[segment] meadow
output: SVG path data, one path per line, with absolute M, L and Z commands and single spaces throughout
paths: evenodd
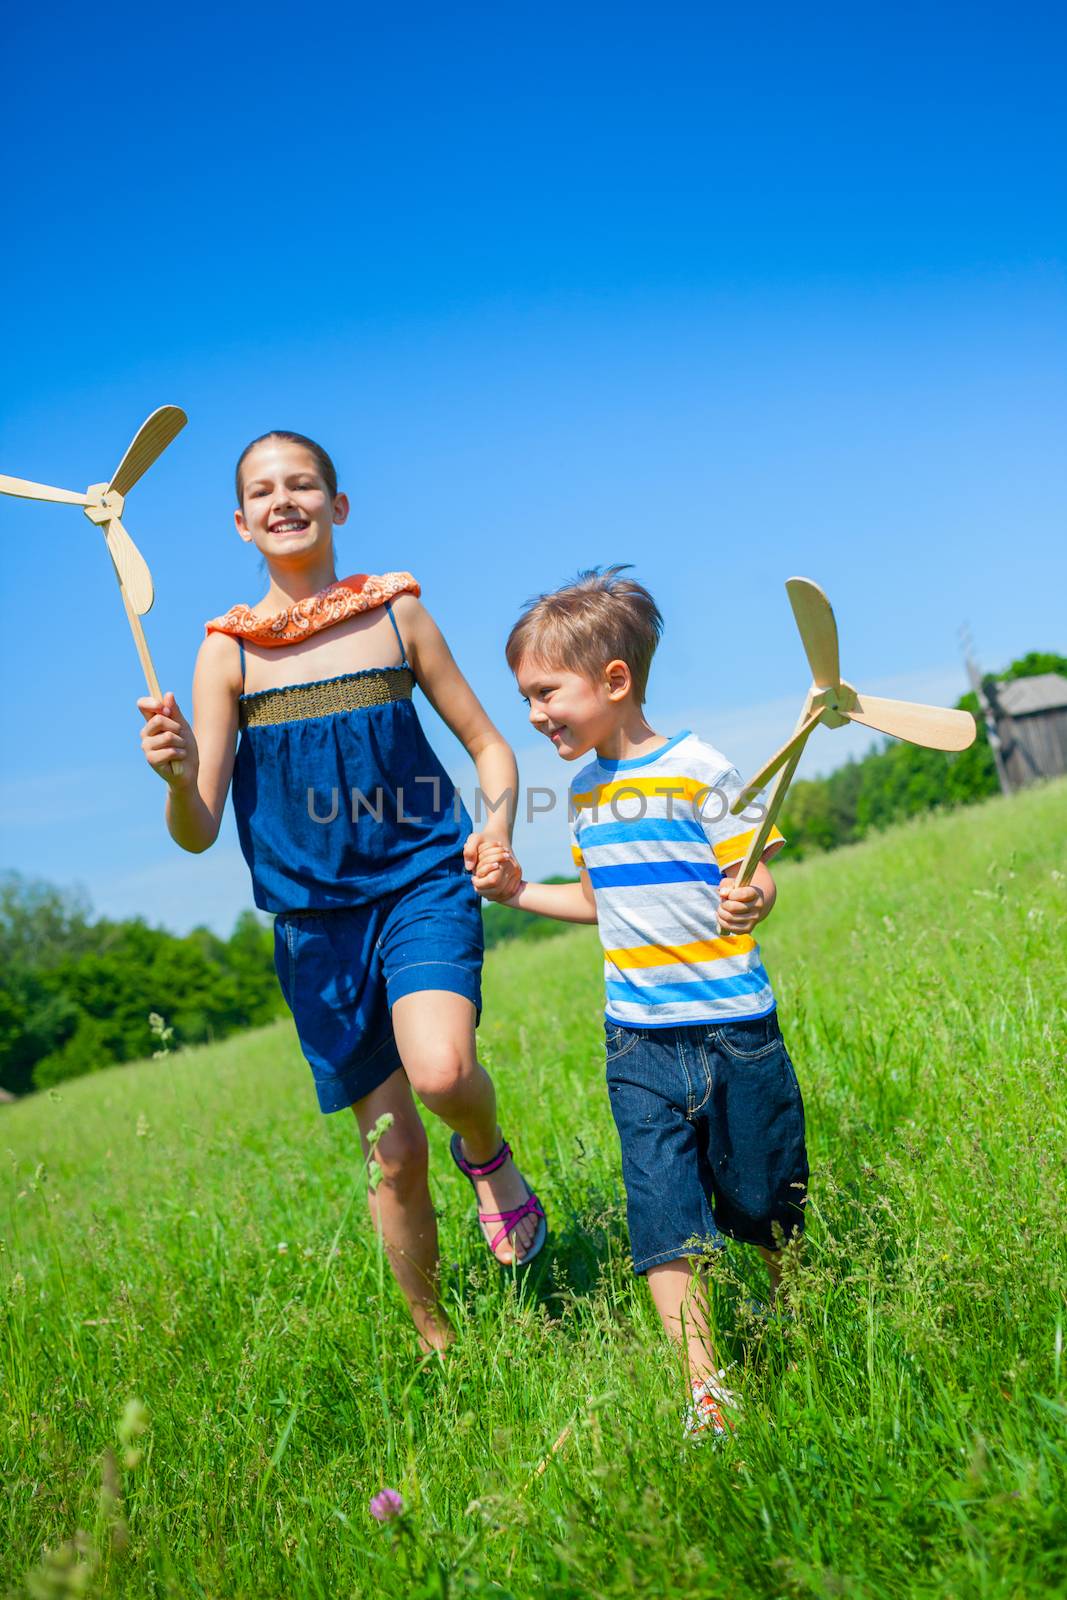
M 749 1251 L 732 1246 L 712 1269 L 719 1343 L 746 1404 L 743 1425 L 725 1447 L 682 1447 L 679 1374 L 629 1262 L 616 1140 L 603 1083 L 601 975 L 595 930 L 498 947 L 488 959 L 481 1049 L 499 1084 L 502 1122 L 548 1209 L 553 1234 L 544 1270 L 524 1281 L 493 1268 L 474 1225 L 470 1190 L 447 1160 L 445 1129 L 430 1126 L 448 1304 L 459 1336 L 445 1371 L 421 1362 L 365 1213 L 366 1179 L 350 1117 L 320 1118 L 289 1021 L 172 1057 L 113 1069 L 0 1109 L 0 1323 L 2 1327 L 0 1590 L 19 1596 L 471 1596 L 930 1597 L 964 1600 L 1067 1594 L 1067 1083 L 1064 1070 L 1067 787 L 1063 783 L 909 823 L 866 842 L 779 869 L 780 901 L 761 941 L 806 1101 L 813 1172 L 807 1245 L 787 1273 L 789 1317 L 762 1326 L 745 1307 L 760 1277 Z M 383 1486 L 402 1493 L 404 1516 L 379 1526 L 367 1505 Z

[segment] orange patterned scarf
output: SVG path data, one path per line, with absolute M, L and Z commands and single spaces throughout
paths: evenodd
M 218 632 L 249 640 L 264 646 L 285 646 L 353 616 L 379 607 L 402 592 L 420 596 L 420 585 L 409 572 L 392 572 L 378 576 L 356 574 L 337 581 L 312 596 L 297 602 L 288 608 L 263 617 L 256 615 L 248 605 L 238 604 L 222 615 L 205 623 L 205 633 Z

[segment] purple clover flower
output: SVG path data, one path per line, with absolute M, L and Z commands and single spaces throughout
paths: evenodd
M 404 1512 L 404 1503 L 401 1494 L 394 1489 L 384 1488 L 370 1500 L 369 1507 L 370 1515 L 381 1524 L 399 1517 Z

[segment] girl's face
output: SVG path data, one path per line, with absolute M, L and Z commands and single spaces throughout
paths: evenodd
M 240 538 L 255 545 L 268 558 L 282 558 L 324 550 L 332 541 L 332 526 L 345 523 L 350 508 L 346 495 L 331 497 L 314 456 L 303 446 L 287 440 L 271 438 L 256 446 L 245 459 L 242 471 L 242 505 L 234 514 Z

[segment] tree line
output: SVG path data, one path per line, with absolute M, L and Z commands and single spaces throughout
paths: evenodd
M 251 910 L 241 914 L 226 941 L 202 926 L 182 937 L 137 920 L 93 919 L 83 895 L 10 873 L 0 879 L 0 1086 L 15 1096 L 120 1062 L 149 1056 L 161 1038 L 162 1027 L 148 1020 L 155 1013 L 173 1033 L 164 1041 L 169 1048 L 221 1039 L 240 1029 L 261 1024 L 286 1011 L 273 969 L 273 930 Z

